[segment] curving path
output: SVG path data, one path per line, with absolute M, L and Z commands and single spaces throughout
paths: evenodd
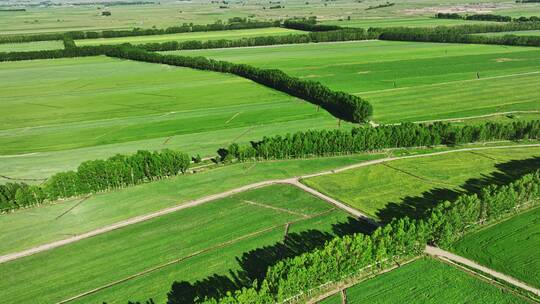
M 142 222 L 177 211 L 197 206 L 212 201 L 250 190 L 274 184 L 284 183 L 293 185 L 322 199 L 342 209 L 356 217 L 367 219 L 373 223 L 374 221 L 359 211 L 344 204 L 300 183 L 300 179 L 337 173 L 353 169 L 377 164 L 396 160 L 427 157 L 439 155 L 469 151 L 516 148 L 523 147 L 540 147 L 540 144 L 528 144 L 526 145 L 517 145 L 490 147 L 475 147 L 421 154 L 397 157 L 391 157 L 358 163 L 337 169 L 287 179 L 269 180 L 251 184 L 240 187 L 234 189 L 187 202 L 151 213 L 134 217 L 81 234 L 57 241 L 33 247 L 29 249 L 0 256 L 0 263 L 3 263 L 59 247 L 134 224 Z

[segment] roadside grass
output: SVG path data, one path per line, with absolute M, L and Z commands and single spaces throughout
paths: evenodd
M 387 123 L 436 119 L 455 118 L 516 110 L 540 110 L 535 100 L 540 97 L 536 85 L 539 81 L 540 54 L 535 48 L 480 45 L 378 41 L 353 42 L 274 46 L 270 47 L 188 51 L 172 52 L 185 55 L 201 56 L 241 63 L 246 63 L 265 68 L 279 68 L 292 75 L 321 82 L 336 90 L 341 90 L 361 96 L 370 101 L 374 107 L 374 121 Z M 517 85 L 522 89 L 514 90 Z
M 452 251 L 485 266 L 511 276 L 517 279 L 530 284 L 535 287 L 540 288 L 540 279 L 537 274 L 540 273 L 540 263 L 537 258 L 538 250 L 540 247 L 540 236 L 538 233 L 538 228 L 540 224 L 540 208 L 536 208 L 525 213 L 520 214 L 502 222 L 488 227 L 467 235 L 455 245 Z
M 388 221 L 395 217 L 410 216 L 416 217 L 421 215 L 435 204 L 444 200 L 452 200 L 461 194 L 477 191 L 484 184 L 499 183 L 524 171 L 540 167 L 540 147 L 498 150 L 462 152 L 424 158 L 399 160 L 350 170 L 334 174 L 304 179 L 302 182 L 371 216 L 383 221 Z
M 36 51 L 47 50 L 64 49 L 63 41 L 37 41 L 39 42 L 16 43 L 0 44 L 0 52 L 19 52 Z
M 360 283 L 346 290 L 348 303 L 394 303 L 398 302 L 409 303 L 486 303 L 527 303 L 527 301 L 510 293 L 481 280 L 469 274 L 437 260 L 429 258 L 422 258 L 396 269 Z
M 106 45 L 128 43 L 134 44 L 155 43 L 159 43 L 173 41 L 180 41 L 178 42 L 196 40 L 202 41 L 228 39 L 226 40 L 234 40 L 244 38 L 263 36 L 274 36 L 294 34 L 305 33 L 301 31 L 282 28 L 262 28 L 260 29 L 251 29 L 235 30 L 215 31 L 203 32 L 183 33 L 160 35 L 134 36 L 128 37 L 90 39 L 76 40 L 76 46 L 102 45 Z
M 384 154 L 364 154 L 350 156 L 297 160 L 275 161 L 235 164 L 221 167 L 191 175 L 179 176 L 172 178 L 109 192 L 96 194 L 87 199 L 79 205 L 80 198 L 71 199 L 57 203 L 33 208 L 19 210 L 13 213 L 0 215 L 0 254 L 20 251 L 41 244 L 62 239 L 136 216 L 149 213 L 173 206 L 182 204 L 191 200 L 226 191 L 249 184 L 271 179 L 281 179 L 333 169 L 368 160 L 384 157 Z
M 233 264 L 238 253 L 273 245 L 283 237 L 285 223 L 305 220 L 309 217 L 320 216 L 318 220 L 308 224 L 299 231 L 308 231 L 302 237 L 303 242 L 296 250 L 307 250 L 316 244 L 320 245 L 333 236 L 332 230 L 335 225 L 347 224 L 347 214 L 312 196 L 288 185 L 275 185 L 234 195 L 230 197 L 187 209 L 51 250 L 0 265 L 1 272 L 11 274 L 0 282 L 3 293 L 3 299 L 8 302 L 27 302 L 37 298 L 45 302 L 56 302 L 174 260 L 189 256 L 203 250 L 210 250 L 208 254 L 213 255 L 211 247 L 221 244 L 219 261 L 212 259 L 212 267 L 202 267 L 195 271 L 189 259 L 175 263 L 170 272 L 168 266 L 156 271 L 151 285 L 144 279 L 131 288 L 144 297 L 156 297 L 161 301 L 172 284 L 173 280 L 188 280 L 203 279 L 216 273 L 227 276 L 228 267 Z M 119 285 L 115 292 L 106 296 L 95 295 L 100 301 L 127 302 L 133 294 Z M 256 276 L 267 268 L 262 265 L 243 265 L 248 276 Z M 227 243 L 253 238 L 268 234 L 260 240 L 242 242 L 229 253 Z M 269 263 L 276 262 L 280 257 L 266 257 Z M 255 205 L 245 201 L 253 201 L 262 205 Z M 47 282 L 55 282 L 53 287 Z M 264 260 L 265 255 L 258 257 Z M 241 268 L 242 263 L 235 268 Z

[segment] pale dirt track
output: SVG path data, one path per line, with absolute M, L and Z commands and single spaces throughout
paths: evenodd
M 223 192 L 187 202 L 155 212 L 131 218 L 84 233 L 61 240 L 33 247 L 29 249 L 0 256 L 0 263 L 3 263 L 59 247 L 118 229 L 131 225 L 139 223 L 184 209 L 194 207 L 212 201 L 250 190 L 270 185 L 283 183 L 293 185 L 318 197 L 330 203 L 359 218 L 370 219 L 365 214 L 304 185 L 298 182 L 301 179 L 337 173 L 353 169 L 377 164 L 396 160 L 418 158 L 469 151 L 501 149 L 532 147 L 540 147 L 540 144 L 529 144 L 527 145 L 518 145 L 491 147 L 486 147 L 466 148 L 415 155 L 396 157 L 392 157 L 359 163 L 333 170 L 324 171 L 318 173 L 284 179 L 269 180 L 247 185 Z
M 533 293 L 538 296 L 540 296 L 540 290 L 536 288 L 530 286 L 512 277 L 480 265 L 471 260 L 465 258 L 439 248 L 430 246 L 426 246 L 425 253 L 429 255 L 437 257 L 450 262 L 454 264 L 457 263 L 467 266 L 480 271 L 498 279 L 502 280 L 508 283 Z

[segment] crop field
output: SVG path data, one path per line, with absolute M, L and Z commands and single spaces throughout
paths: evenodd
M 540 53 L 535 48 L 477 45 L 376 41 L 275 46 L 271 47 L 189 51 L 181 51 L 183 55 L 203 56 L 240 63 L 245 63 L 265 68 L 279 68 L 292 75 L 321 82 L 334 89 L 352 93 L 365 98 L 373 104 L 375 121 L 385 123 L 466 117 L 518 110 L 540 110 L 537 100 L 540 96 L 536 86 L 539 81 Z M 520 90 L 511 90 L 519 84 Z
M 540 168 L 540 149 L 536 147 L 511 149 L 500 151 L 495 150 L 485 151 L 460 152 L 426 158 L 399 160 L 341 172 L 336 174 L 316 177 L 303 180 L 305 184 L 339 200 L 369 215 L 384 221 L 390 220 L 394 217 L 409 216 L 418 216 L 438 202 L 455 199 L 459 194 L 474 191 L 481 185 L 498 183 L 519 172 Z M 388 185 L 400 185 L 392 188 Z
M 0 253 L 4 254 L 22 250 L 45 243 L 62 239 L 69 235 L 80 234 L 107 225 L 133 217 L 149 213 L 169 207 L 185 203 L 191 200 L 233 189 L 237 187 L 270 179 L 282 179 L 305 174 L 309 174 L 349 165 L 363 161 L 384 157 L 384 154 L 373 154 L 341 157 L 299 160 L 275 161 L 239 164 L 225 166 L 191 175 L 186 175 L 109 192 L 94 195 L 85 200 L 78 198 L 36 208 L 23 209 L 13 213 L 0 216 Z
M 178 42 L 195 40 L 202 41 L 226 39 L 229 40 L 261 36 L 273 36 L 286 35 L 298 33 L 302 33 L 302 31 L 293 30 L 282 28 L 262 28 L 260 29 L 230 30 L 222 31 L 201 32 L 185 33 L 162 35 L 139 36 L 129 37 L 90 39 L 76 40 L 76 45 L 81 46 L 94 45 L 131 43 L 132 44 L 157 43 L 172 41 L 180 41 Z
M 119 285 L 110 291 L 106 289 L 96 295 L 102 302 L 126 302 L 131 299 L 144 300 L 140 297 L 153 297 L 158 302 L 162 302 L 173 281 L 194 281 L 217 273 L 226 277 L 229 268 L 239 271 L 245 270 L 251 277 L 264 270 L 263 261 L 271 263 L 276 257 L 266 256 L 263 250 L 249 254 L 250 250 L 272 245 L 283 240 L 286 223 L 290 223 L 289 237 L 298 237 L 302 244 L 291 244 L 292 248 L 277 248 L 277 253 L 286 255 L 289 250 L 305 250 L 332 237 L 334 232 L 338 233 L 340 225 L 348 226 L 347 214 L 334 210 L 332 206 L 290 186 L 276 185 L 251 191 L 177 212 L 49 251 L 0 265 L 1 272 L 13 274 L 8 278 L 4 278 L 0 284 L 3 291 L 3 299 L 8 302 L 25 302 L 38 297 L 45 302 L 56 302 L 174 260 L 184 258 L 170 267 L 166 267 L 151 273 L 151 280 L 138 280 L 138 284 L 128 283 L 129 289 Z M 196 267 L 197 263 L 191 265 L 190 257 L 200 252 L 210 256 L 210 260 L 201 257 L 211 267 Z M 236 266 L 235 257 L 246 252 L 244 263 Z M 219 260 L 214 250 L 215 246 L 219 246 Z M 251 258 L 260 264 L 249 265 Z M 291 229 L 298 224 L 302 225 L 296 230 Z M 55 282 L 54 289 L 47 283 Z M 81 302 L 88 302 L 87 298 L 82 298 Z M 234 246 L 229 252 L 229 244 Z M 106 271 L 114 267 L 114 272 Z M 71 278 L 66 281 L 59 278 Z
M 41 41 L 37 42 L 19 43 L 0 44 L 0 52 L 14 52 L 35 51 L 46 50 L 63 49 L 64 46 L 62 41 Z
M 467 303 L 528 303 L 528 301 L 514 295 L 440 261 L 428 258 L 422 258 L 392 271 L 360 283 L 347 289 L 347 303 L 357 304 L 362 303 L 394 303 L 398 302 L 409 303 L 446 303 L 450 304 Z M 335 297 L 321 303 L 328 304 L 341 303 Z
M 536 258 L 540 247 L 540 236 L 538 232 L 538 228 L 540 224 L 540 207 L 522 214 L 517 215 L 501 223 L 489 227 L 468 235 L 462 240 L 455 245 L 453 251 L 488 267 L 511 276 L 536 287 L 540 287 L 540 279 L 538 275 L 540 272 L 540 261 Z
M 278 134 L 311 128 L 337 128 L 337 121 L 325 111 L 319 111 L 312 105 L 277 91 L 271 90 L 240 77 L 217 73 L 121 60 L 104 57 L 0 63 L 0 76 L 4 84 L 0 89 L 0 111 L 6 115 L 0 124 L 0 152 L 2 159 L 0 171 L 3 175 L 15 178 L 45 178 L 60 170 L 73 169 L 84 160 L 108 157 L 116 153 L 131 153 L 143 148 L 153 150 L 167 148 L 180 149 L 189 153 L 203 153 L 203 156 L 214 155 L 217 149 L 233 141 L 242 142 L 260 138 L 264 135 Z

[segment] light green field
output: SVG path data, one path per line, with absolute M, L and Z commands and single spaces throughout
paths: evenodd
M 183 41 L 198 40 L 202 41 L 226 39 L 229 40 L 261 36 L 276 36 L 293 34 L 304 33 L 301 31 L 293 30 L 282 28 L 262 28 L 260 29 L 232 30 L 222 31 L 203 32 L 185 33 L 162 35 L 139 36 L 131 37 L 107 38 L 97 39 L 91 39 L 75 40 L 77 46 L 84 46 L 93 45 L 130 43 L 132 44 L 159 43 L 171 41 Z
M 317 0 L 308 1 L 302 0 L 288 0 L 280 3 L 286 8 L 276 9 L 268 9 L 272 4 L 265 2 L 229 2 L 227 10 L 218 8 L 224 3 L 210 3 L 204 0 L 182 1 L 164 0 L 154 5 L 111 6 L 106 9 L 113 15 L 106 18 L 100 15 L 102 10 L 99 5 L 80 6 L 26 7 L 27 12 L 0 12 L 0 34 L 11 34 L 81 30 L 122 29 L 137 27 L 146 28 L 172 26 L 187 23 L 205 24 L 234 17 L 248 17 L 265 20 L 281 20 L 295 16 L 317 16 L 319 20 L 335 20 L 351 18 L 353 23 L 361 24 L 365 23 L 379 26 L 390 25 L 422 25 L 429 26 L 437 21 L 446 24 L 453 21 L 429 19 L 439 10 L 455 10 L 463 9 L 463 4 L 467 4 L 467 10 L 489 11 L 493 13 L 517 16 L 540 15 L 540 4 L 519 4 L 506 0 L 479 0 L 474 3 L 464 0 L 448 0 L 443 3 L 436 0 L 398 1 L 395 6 L 371 10 L 365 10 L 370 6 L 379 4 L 383 2 L 369 1 L 358 2 L 354 0 L 331 1 Z M 27 2 L 39 3 L 39 0 L 31 0 Z
M 4 44 L 0 44 L 0 52 L 19 52 L 34 51 L 47 50 L 64 49 L 63 41 L 41 41 L 39 42 L 17 43 Z
M 151 297 L 158 303 L 162 303 L 173 281 L 202 279 L 215 273 L 227 276 L 229 267 L 237 271 L 242 267 L 235 262 L 235 257 L 254 249 L 275 244 L 283 239 L 285 224 L 292 222 L 291 228 L 306 221 L 307 225 L 301 226 L 299 230 L 288 232 L 297 233 L 313 229 L 318 231 L 305 234 L 301 237 L 306 244 L 303 250 L 308 250 L 308 241 L 317 241 L 317 237 L 324 237 L 319 241 L 319 247 L 327 239 L 331 238 L 333 226 L 347 221 L 347 215 L 328 204 L 292 186 L 277 185 L 255 190 L 177 212 L 45 252 L 0 265 L 1 272 L 10 275 L 2 280 L 3 300 L 14 303 L 29 302 L 37 298 L 44 302 L 56 302 L 182 257 L 187 259 L 149 274 L 151 281 L 144 277 L 134 283 L 127 281 L 127 289 L 121 284 L 93 295 L 93 300 L 82 297 L 81 302 L 87 303 L 92 302 L 124 303 L 131 299 L 142 300 Z M 202 250 L 210 259 L 202 258 L 210 267 L 192 268 L 197 264 L 191 264 L 190 256 Z M 264 271 L 264 261 L 273 262 L 273 256 L 247 257 L 259 263 Z M 214 251 L 214 246 L 222 246 L 219 250 L 220 260 L 210 257 L 218 252 Z M 255 275 L 254 270 L 245 265 L 248 274 Z M 229 252 L 229 244 L 236 246 Z M 55 282 L 53 287 L 47 282 Z M 283 254 L 288 250 L 281 248 Z
M 0 78 L 4 80 L 0 90 L 0 111 L 6 116 L 0 123 L 0 152 L 1 156 L 0 174 L 16 178 L 45 178 L 60 170 L 73 169 L 84 160 L 108 157 L 116 153 L 132 153 L 139 149 L 156 150 L 166 148 L 181 149 L 190 153 L 199 153 L 204 156 L 215 155 L 217 149 L 232 142 L 246 142 L 260 138 L 264 135 L 280 134 L 313 128 L 337 128 L 337 121 L 325 111 L 318 112 L 315 106 L 282 93 L 232 75 L 101 57 L 86 58 L 0 63 Z
M 467 257 L 481 264 L 511 276 L 529 284 L 535 287 L 540 287 L 540 278 L 537 273 L 540 273 L 540 262 L 538 259 L 538 248 L 540 248 L 540 235 L 538 229 L 540 222 L 540 207 L 525 213 L 515 216 L 510 219 L 498 224 L 468 235 L 462 240 L 455 245 L 453 250 L 460 255 Z
M 19 210 L 13 213 L 0 215 L 0 253 L 6 253 L 20 251 L 41 244 L 66 238 L 66 236 L 79 234 L 132 217 L 149 213 L 169 207 L 185 203 L 191 200 L 226 191 L 249 184 L 272 179 L 280 179 L 337 168 L 359 162 L 384 157 L 381 154 L 301 160 L 294 160 L 271 162 L 248 163 L 225 166 L 191 175 L 182 176 L 131 187 L 121 190 L 97 194 L 79 204 L 80 199 L 71 199 L 57 204 Z
M 188 51 L 175 52 L 186 55 L 203 56 L 240 63 L 245 63 L 265 68 L 279 68 L 292 75 L 321 82 L 336 90 L 341 90 L 356 94 L 369 100 L 374 105 L 374 120 L 387 123 L 393 122 L 456 118 L 519 110 L 540 110 L 539 104 L 540 92 L 536 87 L 540 80 L 540 53 L 534 48 L 475 45 L 376 41 L 277 46 L 271 47 Z
M 303 183 L 337 199 L 367 214 L 385 221 L 390 220 L 394 217 L 411 216 L 421 216 L 425 210 L 444 200 L 454 200 L 459 194 L 478 189 L 483 184 L 490 184 L 504 181 L 507 177 L 524 170 L 532 170 L 540 167 L 540 147 L 498 150 L 462 152 L 423 158 L 399 160 L 355 169 L 335 174 L 305 179 Z M 522 163 L 516 160 L 529 160 Z
M 540 30 L 530 30 L 528 31 L 515 31 L 503 32 L 485 33 L 481 34 L 477 34 L 475 35 L 488 36 L 498 36 L 509 35 L 528 36 L 540 36 Z
M 399 18 L 369 18 L 357 20 L 341 20 L 343 21 L 336 20 L 320 22 L 324 24 L 338 25 L 344 27 L 364 28 L 377 27 L 424 27 L 447 26 L 466 24 L 485 24 L 490 22 L 478 21 L 472 21 L 456 19 L 440 19 L 428 17 L 404 17 Z
M 499 303 L 528 303 L 528 301 L 496 287 L 469 274 L 437 260 L 427 258 L 423 258 L 399 268 L 366 281 L 347 289 L 347 302 L 352 304 L 369 303 L 435 303 L 446 303 L 450 304 L 467 303 L 482 303 L 486 304 Z

